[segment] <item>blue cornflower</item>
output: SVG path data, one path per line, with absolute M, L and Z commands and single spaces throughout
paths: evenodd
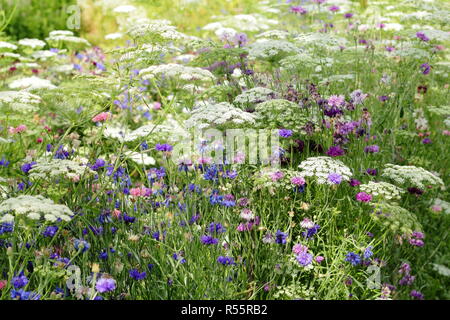
M 28 278 L 24 275 L 23 271 L 19 273 L 19 275 L 12 278 L 11 283 L 14 287 L 15 289 L 19 289 L 25 287 L 28 283 L 29 282 Z
M 14 224 L 12 223 L 7 223 L 5 222 L 0 224 L 0 235 L 4 234 L 5 233 L 10 233 L 14 231 Z
M 2 158 L 0 161 L 0 166 L 2 166 L 6 168 L 6 166 L 7 168 L 10 162 L 3 157 Z
M 155 148 L 157 151 L 168 152 L 172 151 L 174 147 L 169 144 L 156 144 Z
M 52 238 L 57 232 L 59 228 L 56 226 L 48 226 L 42 233 L 42 234 L 44 237 L 48 237 Z
M 279 136 L 285 138 L 291 137 L 292 135 L 292 130 L 286 129 L 279 129 Z
M 90 244 L 86 241 L 82 239 L 75 239 L 74 242 L 74 246 L 77 251 L 81 249 L 82 249 L 82 252 L 86 252 L 90 247 Z
M 302 232 L 302 235 L 306 238 L 308 239 L 314 236 L 318 231 L 319 228 L 320 230 L 320 225 L 316 224 L 313 227 L 308 229 L 304 232 Z
M 202 238 L 200 239 L 202 243 L 206 245 L 210 245 L 212 244 L 214 245 L 218 243 L 218 239 L 208 235 L 204 235 L 200 237 Z
M 41 295 L 38 294 L 30 291 L 25 291 L 22 289 L 18 290 L 12 289 L 11 292 L 11 298 L 17 300 L 39 300 L 41 296 Z
M 141 143 L 140 146 L 141 150 L 147 150 L 149 147 L 146 141 L 145 141 Z
M 236 265 L 234 258 L 226 256 L 220 256 L 217 258 L 217 262 L 223 265 Z
M 137 269 L 131 269 L 133 270 L 129 270 L 129 273 L 130 277 L 137 281 L 142 280 L 146 278 L 147 273 L 145 272 L 140 273 Z
M 364 257 L 364 259 L 369 259 L 373 254 L 374 253 L 370 250 L 374 247 L 370 246 L 366 248 L 363 255 Z
M 353 252 L 349 252 L 346 256 L 346 257 L 345 261 L 349 262 L 354 266 L 359 265 L 361 262 L 361 257 L 357 254 Z
M 218 233 L 216 234 L 223 233 L 226 231 L 226 228 L 220 223 L 211 222 L 207 228 L 206 227 L 206 232 L 210 233 L 211 234 Z
M 23 164 L 21 167 L 21 169 L 26 175 L 29 172 L 36 163 L 36 162 L 33 161 L 33 162 Z
M 286 244 L 286 239 L 287 241 L 288 234 L 281 231 L 282 230 L 277 230 L 275 237 L 276 236 L 275 242 L 278 244 Z

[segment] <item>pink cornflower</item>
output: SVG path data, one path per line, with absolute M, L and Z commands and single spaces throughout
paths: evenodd
M 360 202 L 370 202 L 372 199 L 372 195 L 368 194 L 364 192 L 359 192 L 356 196 L 356 200 Z
M 106 112 L 103 112 L 99 114 L 92 118 L 92 121 L 95 122 L 103 122 L 109 119 L 110 115 L 110 114 Z
M 292 249 L 293 253 L 296 253 L 294 254 L 299 255 L 301 253 L 306 253 L 308 251 L 308 247 L 299 243 L 297 244 L 295 244 Z
M 134 188 L 130 189 L 130 195 L 134 196 L 135 197 L 141 197 L 150 196 L 152 193 L 151 189 L 143 187 L 139 187 L 141 188 Z
M 159 102 L 154 102 L 153 107 L 154 110 L 160 110 L 161 108 L 161 103 Z
M 11 127 L 9 129 L 9 133 L 11 134 L 15 134 L 25 132 L 27 130 L 27 126 L 23 124 L 20 125 L 16 127 L 17 128 Z
M 291 179 L 291 183 L 298 186 L 303 185 L 306 183 L 304 178 L 302 177 L 292 177 Z
M 272 173 L 271 176 L 272 181 L 275 182 L 283 178 L 284 176 L 283 172 L 279 171 Z
M 345 97 L 342 95 L 332 95 L 328 100 L 328 105 L 332 106 L 337 107 L 344 105 L 345 101 Z

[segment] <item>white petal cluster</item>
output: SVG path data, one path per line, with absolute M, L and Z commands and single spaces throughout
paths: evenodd
M 37 39 L 30 39 L 26 38 L 18 41 L 18 44 L 22 46 L 27 47 L 34 49 L 39 49 L 43 48 L 46 44 L 44 41 Z
M 234 99 L 234 103 L 238 105 L 243 104 L 251 104 L 263 102 L 271 98 L 270 97 L 270 96 L 274 96 L 278 94 L 274 91 L 270 89 L 262 87 L 255 87 L 241 93 Z
M 232 125 L 255 124 L 255 117 L 253 114 L 240 110 L 242 109 L 237 108 L 226 102 L 222 102 L 217 104 L 213 104 L 207 103 L 198 107 L 191 111 L 191 116 L 185 123 L 186 128 L 193 128 L 204 129 L 212 126 L 227 125 Z
M 11 43 L 4 41 L 0 41 L 0 51 L 15 50 L 18 48 L 17 46 Z
M 269 30 L 256 35 L 256 38 L 261 39 L 276 39 L 281 40 L 285 39 L 289 37 L 289 32 L 282 30 Z
M 427 107 L 427 110 L 431 113 L 439 116 L 446 117 L 450 116 L 450 105 L 446 105 L 448 106 L 439 106 L 441 107 L 431 106 Z
M 182 33 L 176 30 L 176 27 L 170 24 L 170 21 L 164 20 L 150 20 L 146 19 L 145 23 L 139 23 L 134 25 L 128 30 L 128 34 L 133 38 L 148 37 L 160 37 L 165 40 L 177 40 L 185 38 L 187 36 Z
M 64 221 L 69 221 L 74 213 L 65 205 L 56 204 L 50 199 L 45 198 L 42 196 L 21 195 L 17 197 L 8 199 L 0 203 L 0 212 L 5 214 L 0 218 L 0 222 L 13 222 L 16 217 L 24 216 L 32 220 L 38 220 L 42 218 L 50 222 L 54 222 L 60 219 Z
M 56 30 L 49 33 L 49 38 L 48 36 L 45 40 L 52 45 L 59 43 L 73 44 L 85 46 L 90 46 L 90 43 L 85 39 L 78 37 L 74 36 L 73 32 L 66 30 Z
M 57 87 L 56 86 L 52 84 L 50 80 L 40 78 L 33 76 L 31 77 L 27 77 L 18 79 L 13 81 L 9 84 L 9 88 L 13 89 L 26 90 L 28 91 L 42 89 L 54 89 Z
M 154 165 L 156 162 L 154 158 L 144 153 L 141 153 L 129 151 L 127 152 L 125 152 L 125 157 L 129 159 L 140 165 Z
M 392 184 L 385 182 L 376 182 L 370 181 L 369 183 L 360 185 L 360 190 L 366 193 L 371 195 L 375 198 L 379 200 L 383 199 L 386 200 L 398 200 L 401 198 L 401 194 L 404 193 L 404 190 Z
M 260 40 L 254 43 L 249 46 L 249 59 L 261 59 L 266 60 L 281 59 L 288 55 L 293 54 L 300 51 L 294 44 L 288 41 L 284 40 L 268 40 Z
M 382 174 L 382 176 L 389 178 L 399 184 L 407 184 L 416 187 L 421 188 L 425 188 L 426 185 L 439 185 L 443 186 L 444 184 L 441 178 L 434 174 L 420 167 L 412 166 L 403 166 L 391 164 L 386 164 L 385 168 Z
M 343 181 L 349 181 L 352 174 L 351 169 L 339 160 L 334 159 L 330 157 L 322 156 L 317 157 L 312 157 L 308 158 L 300 163 L 299 169 L 301 169 L 300 176 L 305 177 L 316 177 L 319 184 L 334 184 L 328 180 L 328 176 L 333 173 L 341 175 Z
M 74 161 L 65 159 L 53 159 L 49 160 L 43 159 L 39 159 L 29 172 L 30 178 L 35 179 L 50 179 L 63 177 L 69 179 L 75 179 L 79 178 L 84 175 L 94 174 L 95 172 L 88 167 L 80 164 Z
M 186 81 L 211 81 L 215 79 L 215 77 L 210 71 L 203 69 L 195 67 L 191 67 L 179 64 L 170 63 L 168 64 L 158 65 L 147 68 L 141 70 L 140 73 L 143 79 L 152 79 L 158 76 L 163 76 L 169 78 L 175 78 Z
M 0 110 L 5 107 L 9 106 L 12 110 L 23 113 L 28 113 L 37 111 L 38 109 L 37 105 L 41 103 L 42 99 L 38 96 L 30 93 L 26 91 L 0 91 Z

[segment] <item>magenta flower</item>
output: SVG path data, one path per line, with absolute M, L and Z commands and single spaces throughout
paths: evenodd
M 360 202 L 370 202 L 372 199 L 372 195 L 368 194 L 364 192 L 359 192 L 356 196 L 356 200 Z

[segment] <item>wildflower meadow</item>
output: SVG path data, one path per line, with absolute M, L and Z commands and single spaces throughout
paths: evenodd
M 450 4 L 440 0 L 212 0 L 114 0 L 16 1 L 0 0 L 0 300 L 450 300 L 450 103 L 449 84 Z

